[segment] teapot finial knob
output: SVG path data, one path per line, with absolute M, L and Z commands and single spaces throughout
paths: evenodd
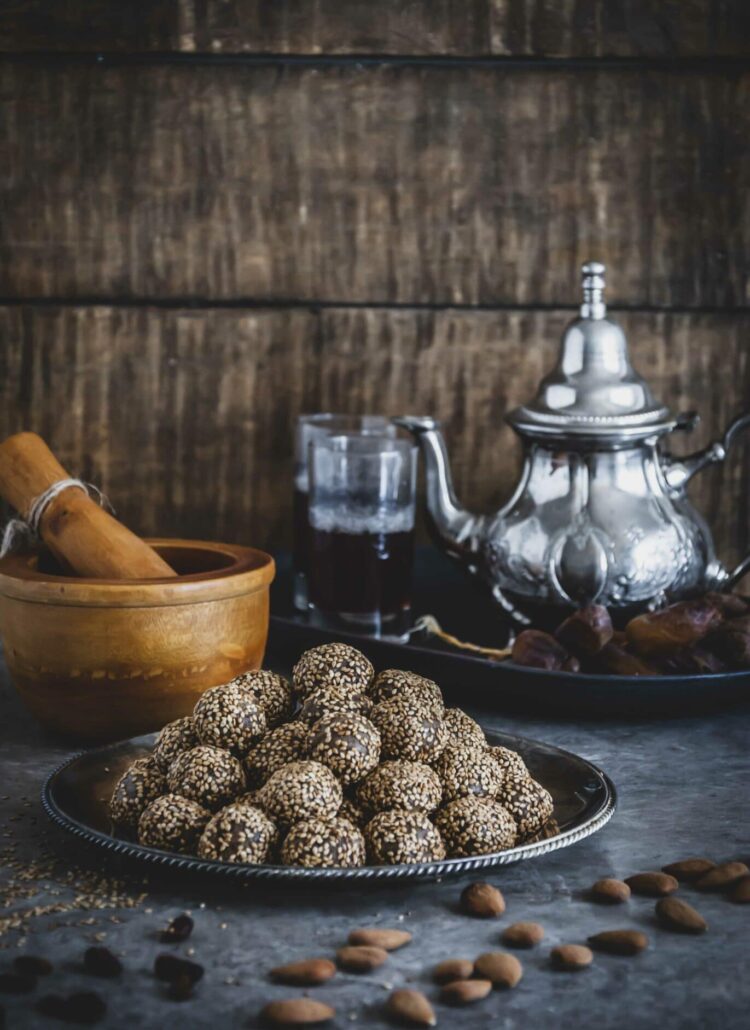
M 595 261 L 590 261 L 582 265 L 582 276 L 583 302 L 580 309 L 581 317 L 585 318 L 600 319 L 604 318 L 606 314 L 606 305 L 603 298 L 605 283 L 605 265 Z

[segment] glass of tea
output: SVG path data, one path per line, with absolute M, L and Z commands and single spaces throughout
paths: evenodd
M 412 441 L 392 436 L 342 434 L 313 439 L 309 445 L 309 576 L 310 598 L 314 610 L 325 622 L 354 624 L 369 632 L 401 636 L 408 627 L 414 547 L 417 448 Z
M 300 415 L 296 424 L 293 511 L 293 542 L 294 606 L 302 612 L 309 608 L 308 574 L 309 554 L 308 538 L 309 534 L 308 503 L 309 484 L 308 461 L 310 442 L 318 438 L 338 434 L 396 436 L 396 428 L 385 415 L 349 415 L 330 413 Z

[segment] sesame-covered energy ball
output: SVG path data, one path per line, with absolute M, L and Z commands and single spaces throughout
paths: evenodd
M 488 798 L 468 796 L 453 801 L 438 811 L 435 817 L 435 823 L 443 838 L 449 857 L 461 857 L 491 853 L 508 849 L 516 842 L 516 825 L 512 816 L 503 806 Z
M 431 813 L 441 804 L 442 786 L 436 772 L 423 762 L 391 760 L 382 763 L 373 770 L 358 787 L 357 799 L 364 810 L 371 813 L 392 809 L 415 810 Z
M 552 796 L 542 785 L 527 775 L 521 776 L 506 773 L 501 787 L 496 796 L 496 800 L 510 812 L 517 824 L 519 837 L 524 840 L 540 831 L 552 814 L 554 807 Z
M 328 819 L 315 818 L 301 821 L 292 826 L 283 843 L 281 855 L 283 865 L 300 866 L 311 868 L 346 867 L 354 867 L 363 865 L 365 861 L 365 842 L 361 831 L 347 819 L 339 817 Z
M 267 725 L 265 712 L 248 693 L 230 683 L 209 689 L 201 697 L 195 706 L 193 716 L 200 743 L 226 749 L 241 757 L 266 731 Z
M 170 767 L 167 779 L 170 791 L 192 800 L 206 808 L 214 811 L 224 806 L 244 791 L 246 786 L 245 776 L 241 763 L 228 751 L 212 746 L 200 745 L 178 757 Z
M 151 756 L 160 767 L 166 773 L 172 763 L 180 754 L 194 747 L 199 743 L 192 714 L 178 719 L 165 725 L 158 736 Z
M 442 785 L 444 802 L 447 803 L 461 797 L 472 795 L 486 797 L 494 797 L 500 788 L 503 778 L 503 772 L 490 754 L 475 747 L 449 744 L 435 762 L 434 767 Z
M 236 802 L 227 806 L 213 816 L 203 832 L 198 845 L 198 854 L 201 858 L 234 863 L 263 863 L 269 860 L 270 855 L 278 840 L 278 832 L 275 825 L 264 812 L 248 803 Z
M 523 759 L 519 753 L 503 746 L 496 746 L 488 748 L 488 753 L 494 758 L 505 774 L 510 774 L 522 777 L 529 775 L 528 771 Z
M 275 771 L 288 763 L 304 757 L 309 733 L 308 727 L 300 722 L 291 722 L 280 725 L 265 735 L 245 756 L 244 765 L 248 786 L 255 788 L 262 786 Z
M 393 697 L 374 706 L 370 718 L 381 734 L 382 754 L 384 758 L 431 762 L 435 761 L 445 747 L 447 736 L 444 724 L 441 717 L 423 709 L 413 709 L 408 700 L 403 697 Z
M 279 674 L 266 670 L 256 670 L 241 674 L 232 680 L 232 684 L 246 690 L 265 713 L 268 726 L 274 727 L 291 718 L 293 707 L 293 700 L 291 687 L 287 680 Z
M 109 811 L 113 822 L 119 826 L 134 829 L 137 825 L 141 814 L 150 803 L 162 794 L 166 793 L 167 787 L 165 774 L 151 757 L 143 757 L 135 760 L 117 782 L 109 804 Z
M 370 690 L 370 695 L 374 704 L 399 696 L 409 701 L 412 707 L 434 712 L 437 715 L 442 715 L 444 708 L 442 695 L 437 683 L 411 672 L 390 669 L 378 674 Z
M 524 843 L 534 843 L 549 839 L 558 835 L 561 833 L 561 829 L 555 818 L 549 818 L 544 824 L 541 829 L 527 837 L 522 838 Z
M 298 696 L 303 699 L 320 687 L 337 687 L 362 693 L 366 693 L 374 674 L 373 666 L 361 652 L 351 646 L 341 643 L 328 643 L 305 652 L 294 667 L 293 674 L 293 683 Z
M 448 708 L 444 714 L 444 718 L 449 744 L 459 744 L 465 747 L 472 746 L 485 750 L 487 746 L 485 735 L 479 724 L 463 711 L 457 708 Z
M 316 722 L 309 733 L 308 754 L 310 758 L 327 766 L 344 786 L 358 782 L 379 763 L 381 745 L 380 734 L 374 725 L 364 716 L 354 713 L 341 712 L 325 716 Z
M 342 800 L 342 787 L 329 768 L 317 761 L 296 761 L 282 767 L 275 772 L 257 794 L 256 801 L 273 820 L 283 826 L 288 826 L 298 821 L 315 818 L 332 818 L 338 813 Z
M 188 854 L 194 854 L 200 837 L 211 816 L 210 812 L 194 801 L 173 793 L 168 793 L 156 799 L 143 811 L 138 824 L 138 839 L 141 845 Z
M 338 813 L 339 818 L 345 819 L 362 829 L 370 817 L 352 798 L 344 797 Z
M 363 693 L 353 691 L 339 687 L 321 687 L 309 694 L 296 717 L 310 726 L 323 717 L 338 712 L 347 712 L 368 715 L 372 708 L 372 703 L 369 697 Z
M 425 813 L 395 809 L 376 814 L 367 824 L 364 831 L 368 852 L 375 863 L 390 865 L 436 861 L 445 858 L 445 848 L 439 832 Z

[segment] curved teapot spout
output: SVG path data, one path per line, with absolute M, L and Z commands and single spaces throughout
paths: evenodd
M 473 557 L 478 554 L 488 519 L 484 516 L 476 515 L 461 507 L 454 491 L 447 452 L 439 421 L 427 416 L 401 416 L 391 419 L 395 424 L 410 431 L 420 445 L 426 467 L 426 496 L 430 527 L 441 547 L 454 557 L 467 561 L 471 567 Z

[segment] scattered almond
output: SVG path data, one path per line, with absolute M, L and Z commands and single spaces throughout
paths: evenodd
M 492 990 L 492 984 L 489 980 L 479 979 L 468 979 L 455 981 L 444 986 L 441 991 L 440 998 L 444 1003 L 457 1006 L 461 1006 L 471 1004 L 486 998 Z
M 358 946 L 374 946 L 387 951 L 394 951 L 409 943 L 412 939 L 412 934 L 407 931 L 395 929 L 361 928 L 352 931 L 348 938 L 348 944 Z
M 551 962 L 556 969 L 568 971 L 579 971 L 590 965 L 593 960 L 593 953 L 587 946 L 572 944 L 563 944 L 553 948 L 550 954 Z
M 502 935 L 502 941 L 507 945 L 520 948 L 532 948 L 544 938 L 545 933 L 544 929 L 540 924 L 533 922 L 519 922 L 513 924 L 506 928 Z
M 698 911 L 682 899 L 674 897 L 661 898 L 656 904 L 655 911 L 660 922 L 668 928 L 685 933 L 702 933 L 708 929 L 708 924 Z
M 611 954 L 626 956 L 636 955 L 647 948 L 649 943 L 647 935 L 640 931 L 629 929 L 622 929 L 601 932 L 588 938 L 589 943 L 596 949 Z
M 729 894 L 730 900 L 736 903 L 750 903 L 750 876 L 744 876 L 734 883 Z
M 301 1026 L 319 1024 L 332 1019 L 335 1015 L 335 1009 L 328 1005 L 314 999 L 302 997 L 275 1001 L 269 1003 L 262 1008 L 261 1013 L 261 1018 L 275 1026 Z
M 474 962 L 474 972 L 479 978 L 489 980 L 496 988 L 512 988 L 516 986 L 523 976 L 523 967 L 517 958 L 512 954 L 501 952 L 488 952 L 481 954 Z
M 276 967 L 269 972 L 273 979 L 285 984 L 301 986 L 314 986 L 324 983 L 334 976 L 336 968 L 333 962 L 325 958 L 315 958 L 290 963 L 282 966 Z
M 680 882 L 693 882 L 715 867 L 716 863 L 711 860 L 703 858 L 688 858 L 663 866 L 662 871 L 674 877 Z
M 677 890 L 679 885 L 677 880 L 674 876 L 661 872 L 644 872 L 629 877 L 625 881 L 633 893 L 649 897 L 662 897 L 670 894 Z
M 737 861 L 720 864 L 714 867 L 697 880 L 695 885 L 699 890 L 712 891 L 721 891 L 727 888 L 750 873 L 747 864 Z
M 606 878 L 598 880 L 594 883 L 590 890 L 590 897 L 594 900 L 601 903 L 610 904 L 622 903 L 628 900 L 631 895 L 631 890 L 627 883 L 617 879 L 611 878 Z
M 440 984 L 444 984 L 459 980 L 467 979 L 472 976 L 474 966 L 473 962 L 467 959 L 448 959 L 438 964 L 433 971 L 433 979 Z
M 398 989 L 393 992 L 388 999 L 387 1010 L 396 1020 L 407 1025 L 428 1027 L 435 1026 L 437 1022 L 433 1008 L 425 995 L 418 991 L 411 989 Z
M 504 897 L 498 889 L 484 882 L 476 882 L 469 885 L 463 890 L 460 900 L 462 910 L 468 914 L 481 918 L 494 918 L 502 914 L 506 907 Z
M 382 948 L 374 946 L 345 946 L 337 951 L 338 966 L 350 972 L 370 972 L 380 967 L 388 958 L 387 952 Z

